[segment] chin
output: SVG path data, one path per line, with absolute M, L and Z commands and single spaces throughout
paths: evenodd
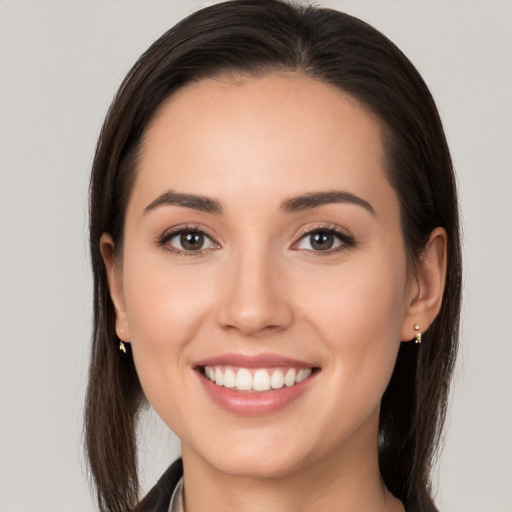
M 280 478 L 294 473 L 308 465 L 311 461 L 311 456 L 302 445 L 300 450 L 292 440 L 285 443 L 260 438 L 249 442 L 247 438 L 241 443 L 232 442 L 227 445 L 220 443 L 212 443 L 204 450 L 196 452 L 208 465 L 225 474 L 242 478 Z
M 266 454 L 255 454 L 251 456 L 236 455 L 229 457 L 218 457 L 213 462 L 216 468 L 223 473 L 242 478 L 266 479 L 281 478 L 287 476 L 295 472 L 299 467 L 303 467 L 301 461 L 286 459 L 282 457 L 273 457 Z

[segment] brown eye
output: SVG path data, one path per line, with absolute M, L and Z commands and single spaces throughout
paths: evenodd
M 304 250 L 314 252 L 335 252 L 355 245 L 355 241 L 351 235 L 348 235 L 333 229 L 316 229 L 304 234 L 294 246 L 293 248 L 297 250 Z
M 167 245 L 170 250 L 177 252 L 187 253 L 200 252 L 206 249 L 213 249 L 218 248 L 218 245 L 213 242 L 206 234 L 198 230 L 184 230 L 167 236 L 161 243 L 161 245 Z
M 198 232 L 188 232 L 180 234 L 180 242 L 183 249 L 192 251 L 199 250 L 203 248 L 204 240 L 205 238 L 203 234 Z
M 335 240 L 334 234 L 327 232 L 319 232 L 309 235 L 310 241 L 310 245 L 312 249 L 318 251 L 322 251 L 330 249 L 333 247 Z

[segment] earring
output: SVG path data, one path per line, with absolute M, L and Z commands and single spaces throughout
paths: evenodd
M 124 341 L 120 341 L 119 346 L 119 350 L 126 354 L 126 347 L 124 343 L 122 342 Z
M 421 343 L 422 334 L 423 333 L 419 332 L 420 327 L 417 323 L 414 327 L 415 331 L 417 331 L 415 338 L 415 343 Z

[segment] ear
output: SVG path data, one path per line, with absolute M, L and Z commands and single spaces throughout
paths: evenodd
M 417 332 L 425 332 L 439 313 L 441 307 L 446 275 L 447 257 L 447 236 L 445 230 L 441 227 L 434 229 L 417 265 L 415 274 L 412 278 L 408 296 L 407 306 L 402 327 L 401 340 L 408 341 L 416 337 Z M 415 325 L 419 326 L 419 330 L 415 330 Z
M 114 242 L 109 234 L 104 233 L 100 239 L 100 248 L 103 260 L 105 265 L 110 294 L 114 307 L 116 315 L 116 332 L 119 339 L 126 342 L 130 342 L 130 336 L 123 291 L 122 274 L 119 263 L 116 260 L 114 252 Z

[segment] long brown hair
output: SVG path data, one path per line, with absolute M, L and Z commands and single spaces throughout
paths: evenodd
M 185 84 L 226 73 L 245 76 L 258 76 L 277 71 L 294 71 L 335 86 L 351 95 L 373 113 L 382 125 L 388 177 L 400 200 L 402 229 L 409 262 L 413 265 L 418 261 L 433 229 L 441 225 L 448 234 L 448 262 L 445 291 L 440 313 L 423 337 L 422 345 L 402 343 L 392 378 L 382 399 L 380 420 L 379 459 L 381 474 L 389 490 L 409 508 L 420 512 L 436 510 L 431 498 L 430 475 L 445 417 L 448 393 L 457 347 L 461 292 L 461 260 L 457 196 L 451 158 L 439 116 L 430 92 L 414 66 L 395 45 L 373 27 L 349 15 L 329 9 L 293 4 L 277 0 L 235 0 L 207 7 L 187 17 L 157 40 L 140 58 L 123 82 L 111 106 L 102 129 L 95 154 L 90 185 L 90 245 L 94 283 L 94 323 L 92 349 L 85 415 L 86 449 L 101 511 L 122 512 L 132 510 L 138 499 L 138 485 L 135 429 L 138 414 L 145 400 L 135 369 L 129 346 L 127 357 L 119 352 L 115 328 L 115 316 L 99 246 L 100 236 L 107 231 L 112 237 L 118 252 L 122 250 L 124 216 L 136 169 L 139 146 L 144 129 L 162 101 Z

